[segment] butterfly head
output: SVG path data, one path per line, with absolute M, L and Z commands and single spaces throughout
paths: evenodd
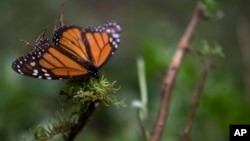
M 89 64 L 88 67 L 88 76 L 94 77 L 94 78 L 98 79 L 99 77 L 99 73 L 97 68 L 91 64 Z
M 97 70 L 97 72 L 90 71 L 88 72 L 89 76 L 91 76 L 97 79 L 99 78 L 99 74 Z

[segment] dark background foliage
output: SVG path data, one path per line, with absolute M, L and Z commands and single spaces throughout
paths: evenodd
M 161 81 L 170 61 L 177 44 L 196 5 L 196 0 L 185 1 L 181 0 L 164 1 L 158 0 L 153 1 L 147 0 L 143 1 L 93 0 L 74 0 L 65 5 L 64 24 L 69 25 L 94 26 L 111 19 L 118 20 L 123 28 L 121 45 L 115 54 L 110 60 L 100 71 L 111 81 L 117 80 L 117 85 L 122 87 L 117 94 L 119 99 L 126 98 L 127 108 L 102 107 L 95 113 L 89 124 L 76 140 L 121 140 L 141 140 L 141 133 L 138 126 L 135 112 L 130 105 L 131 101 L 139 98 L 139 90 L 136 65 L 136 60 L 140 55 L 145 59 L 147 80 L 149 96 L 149 124 L 151 129 L 156 118 L 161 91 Z M 54 23 L 60 12 L 60 0 L 45 0 L 41 1 L 23 0 L 2 0 L 0 6 L 0 49 L 0 62 L 1 66 L 0 73 L 0 141 L 12 141 L 21 140 L 23 137 L 29 139 L 31 135 L 29 131 L 38 124 L 45 123 L 54 117 L 54 113 L 61 108 L 58 99 L 58 94 L 65 81 L 52 81 L 40 80 L 21 76 L 11 70 L 11 62 L 21 55 L 30 51 L 29 47 L 18 41 L 23 39 L 33 43 L 38 35 L 49 25 L 47 35 L 50 39 L 53 34 Z M 198 141 L 224 141 L 228 140 L 229 124 L 238 123 L 250 123 L 249 114 L 250 92 L 246 90 L 249 85 L 247 68 L 249 61 L 243 61 L 247 53 L 242 47 L 250 45 L 242 42 L 241 38 L 250 38 L 242 35 L 246 32 L 250 32 L 249 18 L 250 12 L 249 8 L 250 2 L 246 0 L 219 1 L 220 9 L 224 11 L 224 19 L 217 21 L 202 21 L 198 27 L 192 43 L 193 48 L 200 49 L 203 38 L 212 43 L 217 42 L 224 48 L 225 58 L 213 55 L 207 56 L 216 66 L 209 74 L 195 119 L 191 136 L 191 140 Z M 190 52 L 185 58 L 177 78 L 171 103 L 170 115 L 168 119 L 162 140 L 174 141 L 180 139 L 194 90 L 202 69 L 200 58 Z M 59 136 L 52 140 L 60 140 Z M 243 26 L 245 30 L 240 30 Z

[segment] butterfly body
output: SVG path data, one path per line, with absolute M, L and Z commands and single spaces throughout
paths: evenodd
M 61 27 L 55 31 L 53 39 L 53 43 L 48 40 L 43 38 L 38 42 L 37 42 L 33 51 L 19 58 L 12 63 L 12 69 L 21 74 L 37 78 L 46 79 L 69 79 L 83 76 L 87 75 L 97 78 L 99 77 L 98 70 L 101 66 L 103 66 L 118 47 L 120 40 L 120 36 L 121 28 L 118 22 L 110 21 L 99 26 L 84 28 L 77 26 L 65 26 Z

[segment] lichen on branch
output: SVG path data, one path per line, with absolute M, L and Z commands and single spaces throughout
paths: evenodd
M 56 113 L 56 120 L 50 121 L 44 125 L 38 125 L 33 131 L 33 140 L 47 140 L 53 138 L 55 135 L 62 134 L 65 141 L 73 141 L 79 132 L 85 127 L 94 111 L 102 104 L 106 105 L 106 106 L 110 105 L 114 105 L 118 107 L 125 106 L 124 100 L 117 100 L 116 96 L 113 94 L 120 89 L 114 87 L 115 82 L 110 83 L 103 76 L 98 79 L 92 78 L 79 79 L 75 79 L 69 80 L 64 88 L 60 91 L 59 99 L 62 105 L 62 110 Z

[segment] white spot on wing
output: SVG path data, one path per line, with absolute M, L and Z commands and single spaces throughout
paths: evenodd
M 46 77 L 47 80 L 51 80 L 53 78 L 51 77 Z
M 30 62 L 30 64 L 33 68 L 36 64 L 35 62 Z

